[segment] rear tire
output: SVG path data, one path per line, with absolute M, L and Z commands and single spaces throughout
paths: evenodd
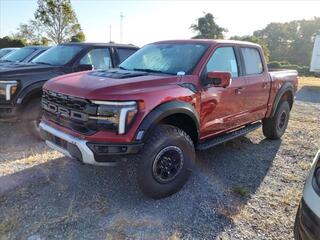
M 290 115 L 290 106 L 288 102 L 287 101 L 283 101 L 278 104 L 278 105 L 275 113 L 273 117 L 264 119 L 263 122 L 263 135 L 269 139 L 280 139 L 284 133 L 287 127 Z
M 190 174 L 193 163 L 195 160 L 195 149 L 192 140 L 185 132 L 178 128 L 170 125 L 157 125 L 147 139 L 137 167 L 137 176 L 138 184 L 143 193 L 152 198 L 157 199 L 169 196 L 175 193 L 181 189 L 188 179 Z

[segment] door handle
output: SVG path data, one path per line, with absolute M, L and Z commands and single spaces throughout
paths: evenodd
M 242 87 L 237 88 L 235 89 L 235 93 L 239 95 L 243 93 L 242 92 L 244 88 Z
M 269 83 L 264 82 L 262 85 L 262 88 L 265 88 L 263 89 L 267 88 L 268 84 Z

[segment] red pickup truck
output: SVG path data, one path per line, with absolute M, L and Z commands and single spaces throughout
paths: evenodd
M 196 157 L 195 150 L 204 150 L 252 131 L 262 126 L 264 135 L 270 139 L 278 139 L 285 133 L 298 84 L 297 72 L 292 70 L 269 72 L 260 46 L 248 42 L 213 40 L 180 40 L 156 42 L 145 46 L 122 63 L 119 68 L 105 71 L 84 72 L 61 76 L 48 81 L 44 86 L 42 99 L 43 117 L 40 126 L 42 136 L 50 147 L 88 164 L 103 165 L 113 165 L 125 158 L 135 162 L 137 180 L 142 191 L 147 195 L 154 198 L 165 197 L 178 191 L 187 180 Z M 134 154 L 137 158 L 127 158 Z

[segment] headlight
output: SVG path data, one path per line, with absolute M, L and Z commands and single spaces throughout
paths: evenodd
M 125 134 L 129 128 L 133 121 L 138 111 L 137 102 L 133 101 L 122 102 L 102 101 L 92 101 L 92 103 L 98 105 L 97 116 L 91 116 L 88 118 L 97 120 L 97 123 L 103 125 L 106 129 L 113 130 L 117 130 L 119 134 Z
M 0 96 L 5 98 L 6 102 L 7 101 L 11 100 L 11 97 L 16 93 L 17 87 L 17 81 L 0 81 Z

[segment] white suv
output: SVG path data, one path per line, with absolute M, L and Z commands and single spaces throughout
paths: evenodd
M 307 240 L 320 239 L 320 150 L 316 156 L 313 162 L 311 170 L 309 174 L 304 188 L 303 197 L 300 203 L 296 218 L 294 232 L 295 230 L 295 240 Z

